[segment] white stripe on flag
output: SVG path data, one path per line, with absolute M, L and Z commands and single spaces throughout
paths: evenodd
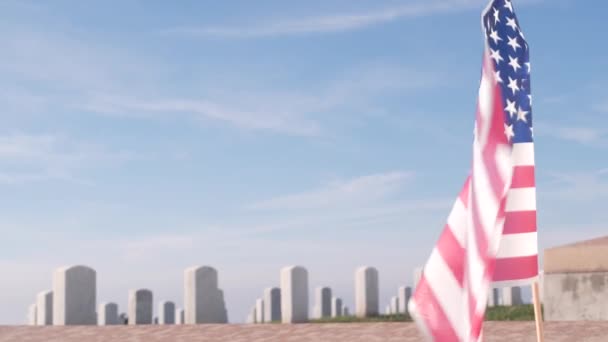
M 528 188 L 513 188 L 509 190 L 507 198 L 506 207 L 505 212 L 523 211 L 536 211 L 536 187 L 530 187 Z
M 434 270 L 431 272 L 425 272 L 424 276 L 427 280 L 428 284 L 449 321 L 451 327 L 453 327 L 457 335 L 462 339 L 464 335 L 463 329 L 467 326 L 463 320 L 465 315 L 462 311 L 464 305 L 463 301 L 465 296 L 462 289 L 438 251 L 435 247 L 424 269 Z
M 490 235 L 495 226 L 496 216 L 499 204 L 493 192 L 487 171 L 486 166 L 483 162 L 483 158 L 481 153 L 481 149 L 476 141 L 473 153 L 474 155 L 474 160 L 472 180 L 472 186 L 470 193 L 471 194 L 470 198 L 475 197 L 476 203 L 472 203 L 470 207 L 471 209 L 476 211 L 478 215 L 480 225 L 481 225 L 486 236 Z M 473 207 L 477 204 L 476 208 Z
M 513 166 L 525 166 L 534 165 L 534 143 L 529 142 L 527 143 L 514 143 L 512 147 L 512 160 L 514 164 Z
M 531 232 L 529 233 L 513 234 L 503 235 L 500 244 L 497 258 L 509 258 L 527 256 L 537 255 L 537 232 Z
M 458 242 L 462 247 L 466 246 L 465 242 L 465 235 L 467 224 L 467 211 L 464 205 L 460 199 L 460 197 L 458 197 L 448 218 L 447 222 L 449 226 L 451 231 Z
M 513 171 L 513 163 L 510 157 L 512 156 L 512 148 L 504 146 L 497 146 L 495 157 L 495 163 L 501 179 L 512 179 Z M 501 197 L 507 189 L 506 187 L 510 185 L 510 181 L 505 184 L 505 188 L 501 189 Z

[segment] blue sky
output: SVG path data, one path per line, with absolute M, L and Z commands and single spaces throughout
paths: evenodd
M 162 1 L 6 1 L 0 2 L 0 168 L 0 232 L 2 236 L 0 252 L 0 323 L 22 323 L 36 292 L 50 288 L 52 269 L 65 264 L 87 264 L 98 270 L 98 301 L 116 301 L 124 312 L 129 288 L 147 287 L 154 291 L 156 301 L 167 298 L 182 306 L 183 269 L 202 263 L 218 268 L 232 323 L 242 321 L 264 287 L 278 285 L 279 268 L 295 263 L 309 268 L 311 288 L 327 284 L 353 309 L 354 268 L 369 264 L 379 268 L 382 303 L 386 303 L 400 285 L 410 284 L 413 268 L 425 262 L 467 173 L 471 157 L 473 121 L 480 75 L 482 42 L 479 18 L 485 0 L 323 1 L 289 2 L 277 1 L 184 1 L 178 6 Z M 535 129 L 540 248 L 605 234 L 608 217 L 604 204 L 608 197 L 608 114 L 606 46 L 603 42 L 605 3 L 598 1 L 513 1 L 531 50 L 534 125 Z

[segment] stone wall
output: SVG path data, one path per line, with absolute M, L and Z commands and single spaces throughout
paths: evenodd
M 593 320 L 608 320 L 608 237 L 604 237 L 549 249 L 545 250 L 543 282 L 543 297 L 545 320 L 550 321 Z
M 584 273 L 557 273 L 545 274 L 544 285 L 544 313 L 546 321 L 594 320 L 608 320 L 608 272 L 586 272 Z

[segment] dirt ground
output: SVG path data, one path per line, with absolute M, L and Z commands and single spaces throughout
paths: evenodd
M 37 341 L 53 342 L 124 341 L 143 341 L 147 342 L 168 341 L 327 341 L 424 341 L 413 323 L 342 323 L 341 324 L 255 325 L 188 325 L 166 326 L 114 326 L 98 327 L 94 326 L 62 327 L 0 326 L 0 341 L 22 342 Z M 608 342 L 608 322 L 545 322 L 545 341 L 550 342 L 566 341 L 585 342 Z M 535 341 L 534 322 L 486 322 L 484 326 L 485 341 L 508 342 Z

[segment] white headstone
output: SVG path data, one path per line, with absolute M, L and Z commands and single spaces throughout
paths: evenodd
M 356 269 L 355 280 L 356 317 L 365 317 L 374 316 L 379 314 L 379 286 L 378 271 L 373 267 L 364 266 Z
M 184 279 L 184 285 L 185 289 L 184 294 L 185 318 L 186 324 L 217 323 L 228 323 L 228 318 L 223 295 L 223 291 L 219 289 L 217 272 L 213 267 L 205 266 L 194 266 L 185 270 Z
M 391 314 L 398 314 L 399 312 L 399 300 L 397 296 L 393 296 L 390 302 Z
M 512 287 L 512 301 L 513 305 L 522 305 L 524 304 L 521 290 L 521 287 L 517 286 L 516 287 Z
M 331 313 L 331 317 L 340 317 L 343 315 L 342 304 L 342 300 L 339 298 L 333 297 L 332 300 Z
M 280 289 L 275 287 L 276 288 L 266 288 L 264 291 L 264 298 L 263 296 L 264 304 L 264 322 L 273 322 L 281 320 L 281 293 Z
M 319 311 L 319 318 L 324 318 L 331 317 L 332 292 L 329 287 L 317 287 L 315 293 L 316 305 Z
M 399 309 L 399 313 L 403 314 L 407 314 L 408 312 L 408 307 L 409 301 L 411 297 L 412 291 L 411 287 L 401 286 L 403 287 L 399 287 L 398 291 Z
M 256 321 L 259 323 L 264 323 L 265 321 L 264 317 L 265 307 L 264 309 L 265 304 L 263 300 L 264 299 L 259 298 L 257 299 L 256 300 Z
M 390 304 L 388 305 L 386 305 L 385 309 L 385 313 L 386 315 L 390 315 L 391 313 L 391 311 Z
M 100 303 L 98 310 L 98 325 L 102 326 L 109 325 L 113 325 L 124 324 L 124 321 L 120 322 L 118 311 L 118 305 L 115 303 Z
M 36 325 L 53 325 L 52 313 L 53 315 L 53 296 L 52 291 L 43 291 L 37 294 L 37 312 Z
M 92 268 L 85 266 L 79 265 L 73 266 L 61 267 L 54 272 L 53 279 L 53 325 L 97 325 L 96 304 L 96 272 Z
M 494 307 L 500 305 L 500 296 L 499 289 L 497 288 L 491 288 L 491 290 L 488 296 L 488 307 Z
M 501 291 L 501 305 L 506 306 L 512 306 L 512 298 L 511 287 L 505 287 L 500 289 Z
M 290 266 L 282 269 L 281 272 L 280 282 L 281 290 L 281 307 L 282 323 L 300 323 L 308 321 L 308 307 L 309 303 L 308 296 L 308 273 L 306 269 L 300 266 Z
M 507 306 L 522 305 L 523 303 L 522 297 L 521 294 L 521 288 L 516 286 L 517 287 L 506 287 L 502 288 L 502 305 Z
M 31 304 L 28 308 L 28 313 L 27 317 L 28 325 L 37 325 L 37 304 L 35 303 L 33 304 Z
M 350 316 L 350 313 L 348 307 L 343 307 L 343 316 Z
M 129 325 L 134 325 L 153 324 L 153 295 L 151 290 L 145 289 L 139 289 L 137 290 L 130 290 L 128 298 L 128 309 Z
M 174 302 L 168 301 L 161 301 L 158 305 L 158 324 L 165 325 L 170 325 L 176 323 L 175 315 L 176 311 Z
M 181 325 L 185 324 L 185 317 L 184 310 L 180 308 L 179 308 L 175 310 L 175 320 L 177 325 Z

